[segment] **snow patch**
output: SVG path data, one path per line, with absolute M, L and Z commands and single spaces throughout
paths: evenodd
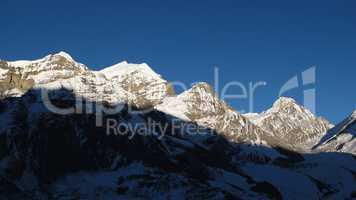
M 155 107 L 157 110 L 173 116 L 186 121 L 190 121 L 190 120 L 186 115 L 187 111 L 188 113 L 188 108 L 185 102 L 183 102 L 181 98 L 173 97 L 166 97 L 167 98 L 163 99 L 163 102 Z

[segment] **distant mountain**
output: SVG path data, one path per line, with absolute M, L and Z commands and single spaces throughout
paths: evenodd
M 356 160 L 352 154 L 339 152 L 353 152 L 354 115 L 324 134 L 332 126 L 325 120 L 317 117 L 291 99 L 282 97 L 266 113 L 242 115 L 220 100 L 211 87 L 205 83 L 197 83 L 190 89 L 176 96 L 170 83 L 155 72 L 146 64 L 133 64 L 122 62 L 99 71 L 91 70 L 83 64 L 77 62 L 67 53 L 62 52 L 32 61 L 0 61 L 0 199 L 353 199 L 356 194 L 355 188 Z M 55 113 L 45 105 L 49 102 L 62 109 L 78 106 L 75 111 L 64 114 Z M 96 112 L 99 105 L 108 110 L 117 106 L 121 108 L 115 113 Z M 98 115 L 102 118 L 103 126 L 98 126 L 96 122 Z M 311 147 L 320 141 L 319 145 L 309 154 Z M 43 90 L 48 94 L 48 98 L 43 98 Z M 81 105 L 76 97 L 80 97 Z
M 356 111 L 354 111 L 351 115 L 331 129 L 323 136 L 319 142 L 314 148 L 320 151 L 342 152 L 351 153 L 355 155 L 356 155 Z
M 310 151 L 310 148 L 319 141 L 326 131 L 330 129 L 333 125 L 329 123 L 326 119 L 316 116 L 306 108 L 298 104 L 294 99 L 285 97 L 280 97 L 273 105 L 271 108 L 266 111 L 259 114 L 245 114 L 245 118 L 246 117 L 259 127 L 266 131 L 271 133 L 283 143 L 291 144 L 295 150 L 300 150 L 306 152 Z

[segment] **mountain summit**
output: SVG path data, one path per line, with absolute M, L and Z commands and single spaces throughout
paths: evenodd
M 311 145 L 316 143 L 325 133 L 332 125 L 326 120 L 322 118 L 316 116 L 306 108 L 298 104 L 294 99 L 285 97 L 280 97 L 273 105 L 270 109 L 257 115 L 246 114 L 245 116 L 249 118 L 255 124 L 265 130 L 272 133 L 282 141 L 292 145 L 296 148 L 301 149 L 305 151 L 309 151 Z
M 60 56 L 66 58 L 68 60 L 74 61 L 74 60 L 71 55 L 70 55 L 67 53 L 63 51 L 59 51 L 61 52 L 55 54 L 55 56 Z

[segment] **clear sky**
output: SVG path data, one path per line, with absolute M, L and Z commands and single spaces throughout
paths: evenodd
M 291 78 L 312 66 L 316 66 L 316 84 L 308 87 L 315 87 L 317 94 L 317 114 L 325 117 L 334 123 L 340 121 L 356 108 L 356 1 L 351 0 L 291 1 L 258 1 L 254 0 L 244 1 L 186 1 L 182 0 L 172 1 L 117 1 L 83 1 L 79 0 L 43 1 L 0 0 L 0 58 L 5 60 L 34 59 L 62 50 L 68 52 L 77 60 L 94 69 L 100 69 L 124 60 L 131 62 L 146 62 L 166 79 L 173 81 L 182 81 L 188 84 L 198 81 L 213 83 L 215 65 L 220 68 L 220 85 L 233 81 L 238 81 L 247 86 L 249 82 L 265 81 L 267 85 L 256 89 L 254 106 L 256 113 L 265 110 L 274 102 L 282 85 Z M 231 99 L 229 103 L 238 110 L 248 110 L 248 99 Z M 284 95 L 294 97 L 300 102 L 303 89 L 299 88 Z M 242 88 L 234 87 L 229 92 L 240 94 Z

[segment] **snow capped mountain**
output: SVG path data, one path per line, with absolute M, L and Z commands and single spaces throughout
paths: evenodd
M 146 63 L 138 64 L 130 64 L 125 61 L 106 68 L 98 72 L 105 76 L 110 82 L 110 86 L 113 88 L 112 92 L 123 99 L 127 103 L 134 105 L 139 108 L 149 108 L 160 103 L 164 97 L 171 96 L 175 94 L 173 87 L 165 80 L 161 78 L 161 76 L 154 72 Z
M 8 62 L 9 68 L 13 68 L 17 69 L 19 74 L 21 74 L 21 78 L 26 80 L 31 79 L 35 81 L 35 84 L 44 84 L 61 79 L 66 79 L 71 78 L 84 72 L 88 70 L 88 69 L 85 65 L 75 62 L 72 57 L 68 54 L 64 52 L 59 52 L 59 53 L 47 56 L 41 59 L 33 61 L 22 61 Z
M 314 148 L 320 151 L 343 152 L 354 154 L 356 155 L 356 111 L 354 111 L 351 115 L 331 129 L 323 136 L 319 142 Z
M 11 62 L 1 61 L 0 66 L 0 96 L 21 96 L 28 90 L 34 88 L 46 89 L 51 90 L 63 88 L 71 90 L 76 94 L 93 101 L 103 101 L 111 104 L 128 103 L 136 107 L 141 108 L 150 107 L 159 103 L 166 96 L 173 95 L 174 91 L 170 84 L 153 71 L 147 64 L 130 64 L 126 62 L 122 62 L 99 71 L 91 71 L 85 65 L 78 63 L 68 54 L 63 51 L 53 55 L 49 55 L 41 59 L 30 61 L 17 61 Z
M 354 153 L 356 112 L 324 135 L 331 125 L 326 120 L 319 118 L 290 98 L 281 98 L 276 101 L 272 108 L 260 114 L 255 113 L 242 115 L 221 100 L 207 83 L 198 83 L 177 96 L 172 86 L 146 64 L 132 64 L 125 61 L 98 71 L 91 70 L 83 64 L 77 62 L 68 53 L 60 52 L 37 60 L 29 61 L 0 61 L 0 199 L 185 199 L 351 199 L 355 197 L 355 158 L 349 154 L 331 152 L 343 152 Z M 124 105 L 124 109 L 115 114 L 103 114 L 103 120 L 115 120 L 126 134 L 108 134 L 108 127 L 96 125 L 96 114 L 87 112 L 59 115 L 46 109 L 37 90 L 49 90 L 52 95 L 50 100 L 62 107 L 73 105 L 73 95 L 83 97 L 85 101 Z M 313 154 L 304 153 L 320 140 Z M 145 112 L 136 113 L 129 110 L 130 106 Z
M 155 109 L 166 112 L 174 116 L 179 117 L 193 121 L 200 119 L 206 116 L 217 115 L 223 113 L 227 106 L 216 97 L 211 86 L 206 83 L 197 83 L 190 89 L 177 96 L 164 99 L 162 104 L 157 105 Z M 179 108 L 175 107 L 180 104 Z
M 282 141 L 292 145 L 297 149 L 302 149 L 306 151 L 310 149 L 311 145 L 316 144 L 329 128 L 333 127 L 328 121 L 321 117 L 317 117 L 306 108 L 298 104 L 294 99 L 285 97 L 280 97 L 273 105 L 270 109 L 260 114 L 246 114 L 245 116 L 251 120 L 255 124 L 265 130 L 273 134 Z
M 144 75 L 149 77 L 160 78 L 161 78 L 160 75 L 156 74 L 146 63 L 138 64 L 133 64 L 126 62 L 128 61 L 124 61 L 119 63 L 105 68 L 100 71 L 102 73 L 108 78 L 110 79 L 116 76 L 122 76 L 126 74 L 130 74 L 136 71 L 137 71 L 141 72 Z
M 245 117 L 231 108 L 224 102 L 219 99 L 210 85 L 206 83 L 197 83 L 190 89 L 175 97 L 169 97 L 164 99 L 162 104 L 157 105 L 155 108 L 158 110 L 184 120 L 195 122 L 201 126 L 210 128 L 227 137 L 230 141 L 255 145 L 274 146 L 282 147 L 288 149 L 292 148 L 287 144 L 282 143 L 270 133 L 268 133 L 252 123 Z

